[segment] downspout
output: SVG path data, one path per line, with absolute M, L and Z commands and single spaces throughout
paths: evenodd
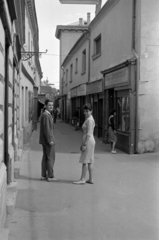
M 135 43 L 136 35 L 136 0 L 133 0 L 133 19 L 132 36 L 132 51 L 136 59 L 136 71 L 135 75 L 136 85 L 136 100 L 135 117 L 135 153 L 138 153 L 138 148 L 139 132 L 138 134 L 139 129 L 138 114 L 138 108 L 139 110 L 138 101 L 139 84 L 140 76 L 140 58 L 136 51 L 136 41 Z
M 90 34 L 90 30 L 88 33 L 88 39 L 87 37 L 88 41 L 88 45 L 89 43 L 88 50 L 88 85 L 90 82 L 90 67 L 91 55 L 90 57 L 91 51 L 91 45 Z M 88 99 L 89 101 L 90 99 L 89 100 L 86 92 L 86 98 L 88 103 Z
M 10 45 L 6 44 L 5 49 L 5 107 L 4 114 L 5 118 L 4 125 L 4 160 L 7 170 L 7 183 L 9 184 L 11 181 L 10 170 L 10 166 L 8 150 L 8 97 L 9 99 L 8 92 L 8 84 L 9 78 L 8 80 L 9 68 L 9 46 Z

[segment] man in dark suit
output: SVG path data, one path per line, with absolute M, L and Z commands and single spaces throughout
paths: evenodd
M 46 179 L 49 181 L 58 181 L 54 176 L 54 169 L 53 169 L 55 161 L 55 140 L 53 130 L 54 126 L 53 125 L 53 119 L 51 113 L 53 109 L 53 101 L 52 101 L 48 99 L 45 102 L 45 110 L 42 114 L 40 124 L 40 132 L 39 143 L 42 144 L 43 148 L 43 156 L 41 165 L 42 169 L 42 175 L 41 180 L 45 180 Z

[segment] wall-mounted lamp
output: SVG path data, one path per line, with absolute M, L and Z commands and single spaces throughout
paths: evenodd
M 25 44 L 24 47 L 25 51 L 23 52 L 24 51 L 21 52 L 22 60 L 22 61 L 26 61 L 31 58 L 33 57 L 31 56 L 35 56 L 35 55 L 39 57 L 39 58 L 43 55 L 41 54 L 46 54 L 48 52 L 47 48 L 45 52 L 37 52 L 27 51 L 27 47 Z

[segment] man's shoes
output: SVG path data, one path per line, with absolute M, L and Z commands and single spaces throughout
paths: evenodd
M 57 179 L 53 177 L 54 178 L 48 178 L 47 181 L 50 182 L 58 182 L 60 180 L 58 179 Z

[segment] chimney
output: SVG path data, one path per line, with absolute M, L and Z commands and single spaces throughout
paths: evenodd
M 79 26 L 83 26 L 83 18 L 79 18 Z
M 96 5 L 96 9 L 95 16 L 98 14 L 101 9 L 102 4 L 102 0 L 98 0 L 98 3 Z
M 91 13 L 87 13 L 87 25 L 89 25 L 91 21 Z

